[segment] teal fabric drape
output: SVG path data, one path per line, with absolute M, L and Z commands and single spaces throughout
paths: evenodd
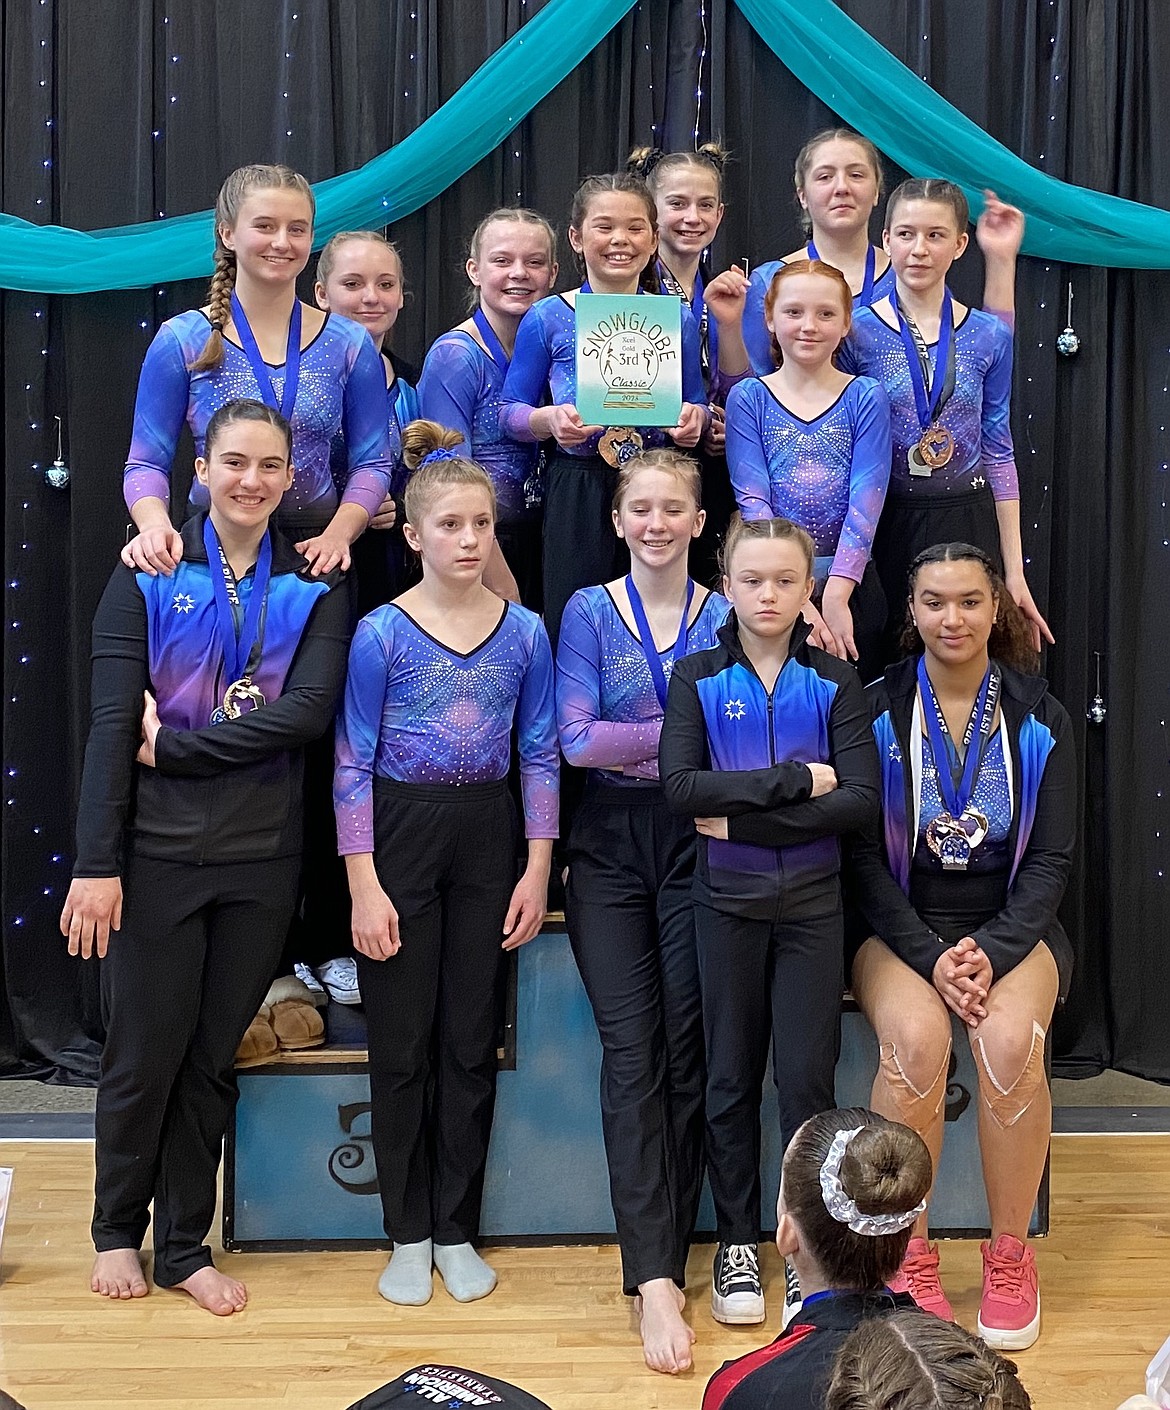
M 960 113 L 829 0 L 735 0 L 752 27 L 789 70 L 820 99 L 907 171 L 919 177 L 944 177 L 963 187 L 976 212 L 982 209 L 982 190 L 989 187 L 1028 215 L 1024 252 L 1056 261 L 1127 268 L 1170 269 L 1170 212 L 1063 182 L 1034 169 Z
M 1028 165 L 949 104 L 829 0 L 734 0 L 754 29 L 803 85 L 905 169 L 919 176 L 945 176 L 963 186 L 978 212 L 983 188 L 990 186 L 1028 215 L 1025 252 L 1064 262 L 1135 268 L 1170 269 L 1170 212 L 1059 181 Z M 506 137 L 633 7 L 635 0 L 553 0 L 483 64 L 453 97 L 401 142 L 360 168 L 318 183 L 318 245 L 339 229 L 385 225 L 420 208 L 461 177 Z M 131 288 L 209 274 L 211 267 L 211 212 L 202 212 L 155 222 L 92 232 L 38 225 L 0 214 L 0 287 L 48 293 L 70 293 Z
M 502 141 L 561 80 L 576 67 L 634 5 L 636 0 L 552 0 L 481 66 L 450 100 L 401 142 L 358 169 L 316 184 L 318 246 L 339 230 L 384 226 L 420 208 L 456 181 Z M 209 274 L 212 267 L 212 212 L 207 210 L 180 217 L 92 232 L 35 224 L 0 214 L 0 287 L 54 294 L 135 288 Z

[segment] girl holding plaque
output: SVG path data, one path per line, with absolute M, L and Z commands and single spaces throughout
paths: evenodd
M 895 273 L 895 292 L 857 314 L 840 358 L 843 369 L 874 377 L 883 384 L 891 402 L 893 458 L 889 494 L 875 542 L 874 558 L 890 608 L 887 660 L 892 658 L 901 621 L 900 601 L 909 564 L 922 549 L 938 541 L 961 540 L 978 545 L 1003 567 L 1005 585 L 1031 625 L 1034 645 L 1053 640 L 1026 583 L 1020 531 L 1019 491 L 1010 424 L 1012 332 L 999 317 L 960 305 L 946 285 L 947 272 L 967 247 L 968 204 L 961 190 L 950 182 L 911 179 L 889 197 L 883 238 Z
M 368 1019 L 372 1136 L 385 1228 L 394 1250 L 377 1288 L 388 1301 L 409 1306 L 429 1302 L 436 1266 L 451 1297 L 468 1302 L 490 1294 L 497 1277 L 475 1250 L 495 1094 L 498 997 L 504 955 L 535 937 L 544 919 L 552 843 L 557 831 L 558 773 L 552 660 L 546 633 L 536 614 L 487 590 L 482 577 L 494 539 L 494 488 L 485 471 L 456 452 L 461 434 L 420 420 L 406 429 L 403 445 L 412 474 L 406 487 L 404 534 L 423 564 L 421 582 L 359 622 L 351 651 L 344 704 L 338 723 L 334 798 L 340 847 L 348 872 L 359 979 Z M 516 881 L 515 812 L 507 786 L 516 729 L 529 860 Z
M 869 221 L 885 189 L 881 157 L 873 143 L 850 129 L 840 128 L 821 131 L 809 140 L 797 155 L 793 179 L 807 243 L 781 260 L 762 261 L 752 272 L 743 321 L 744 340 L 756 375 L 765 375 L 773 368 L 764 300 L 777 269 L 797 259 L 820 259 L 842 271 L 853 295 L 855 310 L 873 305 L 892 293 L 895 275 L 888 251 L 870 244 Z M 1016 263 L 1024 228 L 1023 214 L 988 191 L 975 235 L 985 260 L 984 307 L 1011 323 L 1014 319 L 1014 290 Z
M 892 666 L 868 690 L 882 775 L 882 826 L 855 843 L 852 872 L 856 900 L 871 930 L 852 965 L 852 990 L 880 1040 L 880 1063 L 871 1098 L 874 1109 L 914 1127 L 929 1146 L 936 1168 L 942 1145 L 953 1013 L 966 1024 L 979 1084 L 979 1134 L 992 1240 L 983 1246 L 983 1289 L 978 1331 L 992 1347 L 1023 1350 L 1039 1335 L 1040 1304 L 1034 1256 L 1025 1241 L 1050 1139 L 1051 1105 L 1045 1070 L 1045 1037 L 1057 997 L 1067 993 L 1073 953 L 1056 914 L 1067 882 L 1076 835 L 1076 757 L 1067 714 L 1038 677 L 1028 625 L 987 553 L 969 544 L 949 542 L 926 549 L 912 564 L 905 644 L 915 657 Z M 950 1319 L 925 1210 L 918 1219 L 899 1283 L 926 1309 Z
M 544 619 L 554 643 L 566 603 L 576 589 L 608 580 L 623 573 L 629 555 L 613 534 L 610 513 L 619 466 L 641 449 L 664 445 L 668 439 L 685 448 L 696 446 L 708 422 L 696 323 L 684 308 L 682 322 L 682 408 L 679 423 L 669 428 L 585 425 L 575 406 L 577 380 L 575 299 L 578 293 L 633 294 L 659 291 L 655 262 L 658 243 L 656 205 L 644 183 L 630 174 L 589 176 L 573 197 L 568 238 L 586 277 L 579 289 L 540 300 L 522 318 L 504 387 L 500 424 L 509 436 L 523 444 L 554 438 L 559 446 L 548 467 L 545 501 L 544 560 Z M 547 391 L 551 404 L 540 404 Z
M 624 1291 L 636 1297 L 645 1361 L 654 1370 L 673 1373 L 690 1368 L 693 1335 L 682 1317 L 687 1256 L 702 1176 L 704 1058 L 691 889 L 696 837 L 691 820 L 671 815 L 658 780 L 658 745 L 669 674 L 683 654 L 712 646 L 729 605 L 687 576 L 688 547 L 702 530 L 699 467 L 693 459 L 671 449 L 645 451 L 621 468 L 613 512 L 614 527 L 631 551 L 630 576 L 574 593 L 562 619 L 557 662 L 558 727 L 567 761 L 589 771 L 585 795 L 574 819 L 567 848 L 566 927 L 603 1042 L 601 1101 L 612 1198 L 622 1254 Z
M 253 165 L 233 171 L 220 189 L 215 208 L 215 268 L 205 306 L 166 320 L 149 346 L 139 381 L 131 445 L 123 482 L 125 500 L 139 533 L 122 552 L 125 565 L 170 575 L 183 554 L 183 539 L 170 520 L 170 470 L 184 421 L 190 426 L 198 455 L 203 453 L 205 429 L 212 414 L 229 400 L 252 396 L 281 411 L 293 428 L 296 481 L 281 507 L 280 523 L 298 542 L 316 574 L 349 567 L 349 547 L 381 509 L 389 489 L 390 465 L 383 363 L 367 332 L 348 318 L 302 304 L 296 297 L 296 280 L 308 262 L 313 237 L 314 197 L 305 178 L 283 166 Z M 348 466 L 340 499 L 329 466 L 331 442 L 339 431 L 344 438 Z M 197 482 L 191 488 L 188 511 L 207 508 L 207 494 Z
M 181 1289 L 217 1316 L 240 1311 L 248 1297 L 243 1283 L 216 1270 L 204 1241 L 213 1219 L 221 1142 L 236 1098 L 232 1059 L 277 966 L 295 901 L 302 843 L 301 750 L 329 726 L 344 676 L 350 622 L 347 594 L 334 575 L 312 574 L 301 555 L 269 524 L 293 481 L 291 428 L 279 412 L 255 401 L 236 401 L 219 408 L 207 421 L 195 475 L 210 505 L 183 526 L 183 552 L 169 577 L 117 567 L 94 617 L 92 712 L 77 821 L 77 861 L 60 923 L 72 954 L 103 957 L 101 980 L 106 1034 L 97 1100 L 93 1291 L 112 1298 L 141 1297 L 148 1291 L 139 1256 L 153 1201 L 154 1282 Z
M 724 547 L 724 591 L 734 610 L 713 648 L 684 657 L 672 672 L 658 755 L 666 799 L 700 833 L 693 893 L 707 1062 L 706 1149 L 719 1243 L 713 1273 L 712 1316 L 725 1323 L 754 1325 L 766 1317 L 755 1244 L 760 1224 L 760 1104 L 769 1048 L 773 1054 L 782 1138 L 787 1144 L 803 1120 L 832 1106 L 844 965 L 839 836 L 868 826 L 877 809 L 878 768 L 860 683 L 852 666 L 808 644 L 809 627 L 800 614 L 813 589 L 814 544 L 806 531 L 783 519 L 744 520 L 734 517 Z
M 534 303 L 550 294 L 557 277 L 556 234 L 545 218 L 528 209 L 501 208 L 486 215 L 472 235 L 466 269 L 471 285 L 471 316 L 434 342 L 427 354 L 418 388 L 422 416 L 461 432 L 470 457 L 490 474 L 496 490 L 499 517 L 496 525 L 497 545 L 486 581 L 497 591 L 539 612 L 542 601 L 542 485 L 537 444 L 513 440 L 500 425 L 504 386 L 521 320 Z
M 817 605 L 810 601 L 804 609 L 812 643 L 846 660 L 857 660 L 864 680 L 878 665 L 878 651 L 886 620 L 886 601 L 869 556 L 884 502 L 890 467 L 890 408 L 884 389 L 869 377 L 851 377 L 835 368 L 834 357 L 851 326 L 852 302 L 848 284 L 838 269 L 818 261 L 794 260 L 774 274 L 765 301 L 776 369 L 761 379 L 750 378 L 732 387 L 727 404 L 727 459 L 739 509 L 746 519 L 781 516 L 800 524 L 813 536 L 816 547 Z

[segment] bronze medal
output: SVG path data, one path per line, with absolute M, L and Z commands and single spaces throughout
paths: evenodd
M 920 459 L 932 470 L 944 467 L 952 458 L 954 451 L 954 443 L 952 434 L 948 429 L 935 423 L 924 431 L 916 448 Z
M 619 469 L 643 449 L 643 438 L 638 431 L 630 427 L 612 427 L 607 430 L 598 443 L 598 452 L 610 467 Z
M 223 697 L 222 716 L 223 720 L 233 720 L 266 704 L 265 698 L 260 690 L 252 684 L 250 677 L 245 676 L 228 686 Z

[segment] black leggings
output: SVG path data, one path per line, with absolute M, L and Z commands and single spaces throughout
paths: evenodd
M 615 534 L 610 511 L 619 473 L 599 455 L 573 456 L 558 451 L 549 460 L 544 515 L 544 621 L 555 653 L 561 617 L 570 597 L 578 589 L 612 580 L 628 571 L 629 555 L 625 545 Z
M 439 1244 L 467 1243 L 477 1237 L 496 1086 L 498 1000 L 503 969 L 503 926 L 515 881 L 515 810 L 505 782 L 455 786 L 405 785 L 380 778 L 375 780 L 375 863 L 379 881 L 399 913 L 401 949 L 389 959 L 376 961 L 357 954 L 359 981 L 368 1021 L 372 1137 L 387 1237 L 394 1243 L 415 1243 L 432 1237 Z
M 95 1118 L 96 1181 L 92 1234 L 97 1251 L 141 1247 L 153 1199 L 154 1281 L 172 1287 L 213 1261 L 205 1240 L 214 1216 L 221 1143 L 237 1097 L 233 1056 L 263 998 L 279 956 L 295 901 L 299 858 L 205 866 L 153 859 L 131 852 L 125 868 L 122 928 L 113 935 L 100 973 L 106 1030 Z
M 760 1108 L 770 1037 L 782 1140 L 785 1148 L 802 1121 L 834 1106 L 834 1074 L 840 1043 L 840 1009 L 844 976 L 843 922 L 839 896 L 832 911 L 773 921 L 748 919 L 714 910 L 699 897 L 696 908 L 698 948 L 707 1057 L 706 1118 L 708 1174 L 716 1212 L 719 1242 L 755 1244 L 761 1227 Z
M 570 841 L 566 917 L 570 942 L 592 1006 L 602 1044 L 601 1107 L 613 1205 L 623 1262 L 623 1288 L 632 1295 L 643 1281 L 669 1276 L 682 1287 L 703 1172 L 703 1036 L 691 887 L 695 855 L 694 822 L 671 815 L 660 789 L 590 785 L 576 817 Z

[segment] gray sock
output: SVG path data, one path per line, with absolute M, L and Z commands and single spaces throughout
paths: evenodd
M 378 1291 L 384 1299 L 399 1305 L 418 1306 L 428 1303 L 432 1295 L 432 1241 L 428 1239 L 409 1244 L 394 1244 L 392 1255 L 378 1283 Z
M 486 1296 L 492 1292 L 497 1282 L 497 1274 L 479 1255 L 469 1242 L 453 1245 L 435 1244 L 433 1251 L 434 1263 L 442 1277 L 448 1293 L 457 1301 L 470 1302 Z

